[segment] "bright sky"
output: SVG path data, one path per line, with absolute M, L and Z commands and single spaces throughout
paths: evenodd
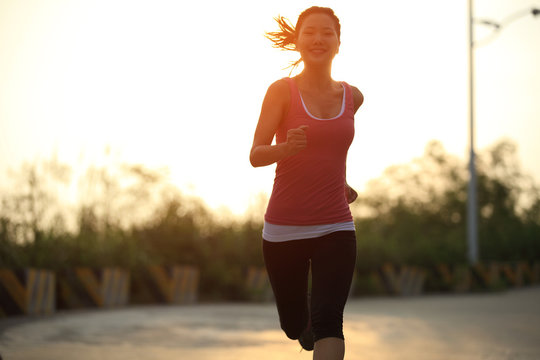
M 274 167 L 252 169 L 248 156 L 263 97 L 269 84 L 290 72 L 282 69 L 296 56 L 273 49 L 263 33 L 276 29 L 273 17 L 281 14 L 295 22 L 300 11 L 314 4 L 332 7 L 342 22 L 342 47 L 334 63 L 333 77 L 355 85 L 365 94 L 365 103 L 356 116 L 356 134 L 348 159 L 348 183 L 360 189 L 390 165 L 407 162 L 423 153 L 425 145 L 432 139 L 440 140 L 449 152 L 465 158 L 468 150 L 467 1 L 445 0 L 328 1 L 322 2 L 280 0 L 266 1 L 87 0 L 0 0 L 0 183 L 8 168 L 17 169 L 26 160 L 49 158 L 56 152 L 61 160 L 73 165 L 100 160 L 107 145 L 125 162 L 170 168 L 171 178 L 182 190 L 203 197 L 212 208 L 226 206 L 240 215 L 259 193 L 271 191 Z M 540 180 L 540 117 L 540 17 L 527 16 L 506 27 L 491 43 L 476 49 L 477 113 L 477 146 L 481 149 L 504 137 L 516 140 L 524 169 Z M 518 11 L 540 5 L 539 1 L 511 0 L 475 0 L 476 17 L 499 21 Z

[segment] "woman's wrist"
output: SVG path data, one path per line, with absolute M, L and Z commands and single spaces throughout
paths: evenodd
M 279 160 L 283 159 L 292 155 L 292 149 L 289 143 L 285 142 L 281 143 L 275 145 L 278 149 L 279 156 Z

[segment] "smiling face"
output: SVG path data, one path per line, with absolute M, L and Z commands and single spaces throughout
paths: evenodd
M 330 63 L 339 50 L 340 41 L 334 20 L 331 16 L 323 13 L 313 13 L 306 17 L 298 30 L 296 41 L 296 48 L 300 53 L 305 65 L 322 65 Z

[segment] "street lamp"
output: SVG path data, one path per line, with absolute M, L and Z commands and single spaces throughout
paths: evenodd
M 492 27 L 494 30 L 491 36 L 480 44 L 474 42 L 474 26 L 475 22 L 473 16 L 473 0 L 468 0 L 469 10 L 469 100 L 469 172 L 470 176 L 468 185 L 467 208 L 467 231 L 468 259 L 470 264 L 476 264 L 479 258 L 478 243 L 478 228 L 477 187 L 477 181 L 475 161 L 474 138 L 474 48 L 494 38 L 504 26 L 526 15 L 532 14 L 534 17 L 540 15 L 540 9 L 535 8 L 523 10 L 511 15 L 502 21 L 498 22 L 487 20 L 478 21 L 477 23 Z

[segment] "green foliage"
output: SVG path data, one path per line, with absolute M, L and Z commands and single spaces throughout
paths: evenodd
M 466 263 L 466 208 L 468 176 L 464 165 L 457 159 L 447 154 L 439 143 L 433 142 L 427 145 L 424 156 L 404 165 L 390 167 L 382 177 L 374 180 L 369 184 L 365 193 L 360 196 L 355 207 L 358 242 L 358 266 L 361 271 L 373 270 L 385 262 L 433 267 L 440 263 L 453 264 Z M 540 218 L 538 209 L 540 202 L 540 193 L 531 178 L 523 174 L 518 165 L 515 146 L 511 142 L 501 141 L 481 156 L 478 165 L 478 185 L 480 254 L 483 261 L 540 260 Z
M 108 158 L 104 165 L 91 167 L 79 178 L 76 205 L 65 201 L 63 194 L 74 193 L 71 186 L 73 170 L 54 159 L 40 164 L 25 164 L 15 178 L 12 192 L 1 195 L 0 220 L 0 267 L 41 267 L 56 270 L 78 266 L 120 266 L 134 270 L 149 264 L 186 264 L 198 266 L 200 273 L 200 298 L 204 300 L 246 300 L 251 295 L 245 287 L 245 271 L 250 266 L 263 266 L 261 233 L 262 217 L 258 215 L 229 221 L 219 221 L 200 199 L 186 196 L 168 182 L 166 171 L 122 164 Z M 446 153 L 440 143 L 432 142 L 426 148 L 425 154 L 409 163 L 388 168 L 380 178 L 372 180 L 353 206 L 358 238 L 358 271 L 362 274 L 371 273 L 386 262 L 431 268 L 441 263 L 456 265 L 466 263 L 466 206 L 468 174 L 462 161 Z M 540 191 L 531 178 L 523 174 L 518 165 L 515 145 L 508 141 L 501 141 L 481 155 L 478 162 L 479 225 L 480 255 L 483 261 L 540 260 Z M 359 278 L 358 288 L 380 289 L 381 285 L 373 278 Z M 251 214 L 260 213 L 259 209 L 252 208 Z M 264 207 L 266 200 L 259 201 Z

